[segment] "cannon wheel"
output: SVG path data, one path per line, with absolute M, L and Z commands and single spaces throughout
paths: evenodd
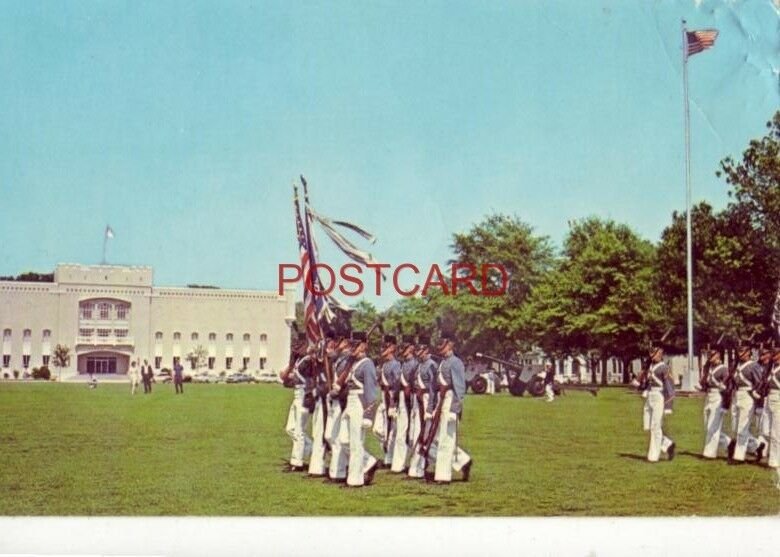
M 509 388 L 510 391 L 513 396 L 523 396 L 526 389 L 526 384 L 518 379 L 515 379 L 511 381 Z
M 472 379 L 471 384 L 471 389 L 474 394 L 484 394 L 487 389 L 487 380 L 483 377 L 481 375 L 477 375 Z
M 534 380 L 530 381 L 527 387 L 528 392 L 533 396 L 536 397 L 542 396 L 544 393 L 544 384 L 542 380 L 535 378 Z

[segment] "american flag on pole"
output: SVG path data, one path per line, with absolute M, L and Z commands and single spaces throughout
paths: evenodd
M 316 296 L 311 292 L 315 277 L 311 270 L 314 255 L 311 249 L 311 243 L 307 234 L 301 217 L 297 186 L 294 186 L 294 198 L 296 225 L 300 257 L 304 281 L 304 322 L 307 339 L 310 344 L 316 344 L 322 337 L 322 332 L 317 317 Z
M 688 57 L 701 52 L 713 46 L 719 33 L 716 29 L 706 29 L 705 30 L 691 31 L 686 31 L 686 55 Z

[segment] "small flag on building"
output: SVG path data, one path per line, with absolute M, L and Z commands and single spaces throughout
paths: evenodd
M 704 29 L 706 30 L 690 31 L 686 31 L 686 53 L 688 57 L 701 52 L 713 46 L 718 36 L 719 32 L 714 29 Z
M 107 225 L 105 231 L 105 238 L 109 239 L 110 238 L 114 238 L 114 233 L 112 229 L 109 225 Z

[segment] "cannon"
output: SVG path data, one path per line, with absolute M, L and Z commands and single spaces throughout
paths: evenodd
M 535 397 L 541 397 L 544 393 L 544 380 L 537 375 L 543 370 L 543 366 L 535 365 L 524 365 L 484 354 L 480 353 L 476 353 L 475 357 L 491 362 L 496 363 L 504 367 L 506 371 L 507 382 L 510 393 L 514 396 L 523 396 L 526 392 Z M 554 384 L 554 390 L 556 394 L 560 394 L 560 387 Z

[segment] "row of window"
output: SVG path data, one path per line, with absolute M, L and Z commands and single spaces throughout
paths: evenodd
M 113 304 L 106 302 L 101 302 L 97 303 L 84 303 L 80 305 L 80 315 L 81 319 L 96 319 L 107 320 L 112 318 L 112 310 L 114 310 L 114 318 L 118 320 L 126 320 L 129 313 L 130 304 L 122 303 Z
M 5 353 L 2 357 L 2 368 L 9 368 L 11 364 L 11 356 Z M 22 355 L 22 365 L 24 369 L 28 369 L 30 364 L 30 355 Z M 49 366 L 50 358 L 49 354 L 42 357 L 42 362 L 44 366 Z
M 260 343 L 267 343 L 268 339 L 268 335 L 264 333 L 259 336 Z M 227 333 L 224 338 L 228 342 L 232 342 L 235 336 L 231 333 Z M 173 332 L 173 340 L 176 341 L 181 340 L 181 332 Z M 194 332 L 190 334 L 191 341 L 197 341 L 199 338 L 199 333 Z M 249 333 L 245 333 L 243 336 L 243 342 L 251 342 L 251 336 Z M 216 341 L 217 334 L 212 332 L 208 336 L 208 341 Z M 159 331 L 155 333 L 155 339 L 159 341 L 163 339 L 163 333 Z
M 112 336 L 112 331 L 115 338 L 126 338 L 128 335 L 128 329 L 117 329 L 99 328 L 95 329 L 89 328 L 79 328 L 79 336 L 84 337 L 91 337 L 95 335 L 95 332 L 98 338 L 106 338 Z
M 12 329 L 4 329 L 3 334 L 3 341 L 10 341 L 12 337 Z M 32 336 L 32 331 L 29 329 L 23 329 L 23 339 L 29 340 Z M 42 331 L 42 338 L 47 341 L 51 336 L 51 330 L 46 329 Z
M 11 355 L 2 355 L 2 368 L 10 368 L 12 359 Z M 30 363 L 30 355 L 22 355 L 22 367 L 28 370 Z M 209 370 L 214 370 L 216 362 L 216 358 L 210 356 L 207 361 L 207 366 Z M 233 360 L 232 356 L 225 358 L 225 369 L 232 370 Z M 161 369 L 162 365 L 162 357 L 154 357 L 154 369 Z M 251 360 L 248 356 L 241 359 L 244 370 L 250 367 Z M 260 356 L 259 361 L 259 369 L 264 370 L 268 359 Z M 42 358 L 42 364 L 48 367 L 50 362 L 50 356 L 45 354 Z M 173 357 L 173 365 L 179 364 L 181 360 L 180 357 Z M 191 369 L 195 370 L 195 362 L 190 361 L 190 365 Z

